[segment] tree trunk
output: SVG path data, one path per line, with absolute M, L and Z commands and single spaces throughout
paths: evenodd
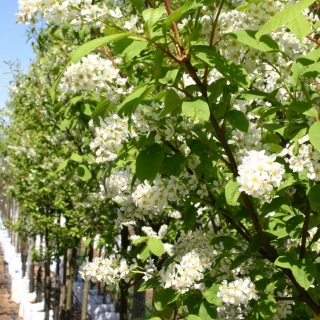
M 124 280 L 120 280 L 119 286 L 120 292 L 120 300 L 117 304 L 118 308 L 117 308 L 120 315 L 120 320 L 128 320 L 128 285 Z M 128 227 L 124 226 L 121 230 L 121 244 L 123 253 L 127 252 L 127 251 L 129 244 L 129 236 Z
M 145 318 L 145 304 L 146 298 L 145 291 L 143 292 L 138 292 L 138 290 L 143 282 L 143 281 L 142 277 L 141 279 L 137 280 L 135 284 L 134 285 L 133 302 L 132 311 L 132 319 L 141 318 Z
M 116 313 L 117 311 L 120 315 L 120 320 L 128 320 L 128 287 L 127 283 L 123 280 L 120 280 L 119 286 L 120 294 L 120 298 L 117 303 Z
M 54 320 L 59 320 L 60 296 L 60 290 L 61 286 L 60 281 L 60 257 L 57 261 L 56 267 L 55 278 L 55 289 L 54 308 Z
M 60 292 L 60 310 L 59 315 L 60 313 L 60 319 L 63 320 L 65 319 L 66 301 L 66 292 L 67 274 L 67 255 L 68 251 L 66 251 L 63 257 L 63 278 L 61 287 Z
M 87 278 L 86 277 L 84 284 L 83 292 L 82 305 L 81 316 L 81 320 L 86 320 L 87 318 L 88 301 L 89 293 L 90 280 Z
M 51 261 L 50 252 L 49 233 L 48 228 L 46 228 L 45 231 L 45 245 L 46 243 L 45 250 L 45 276 L 44 274 L 45 282 L 45 299 L 44 303 L 45 307 L 45 320 L 49 320 L 50 302 L 51 285 L 50 276 L 50 267 Z
M 76 255 L 77 251 L 76 249 L 68 249 L 67 270 L 67 281 L 66 286 L 67 290 L 66 299 L 66 319 L 70 319 L 71 317 L 72 306 L 73 294 L 73 285 L 74 271 L 76 259 Z
M 35 245 L 35 239 L 34 237 L 29 239 L 29 243 L 28 262 L 28 268 L 29 286 L 29 292 L 31 292 L 31 293 L 35 291 L 35 284 L 34 286 L 35 278 L 34 267 L 35 267 L 32 255 Z
M 36 302 L 41 302 L 42 300 L 42 274 L 41 276 L 42 272 L 42 266 L 40 266 L 37 272 L 37 276 L 36 291 Z

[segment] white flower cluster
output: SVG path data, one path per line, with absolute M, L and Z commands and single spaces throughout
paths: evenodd
M 171 254 L 176 256 L 176 261 L 172 262 L 166 269 L 161 269 L 159 273 L 161 286 L 165 288 L 173 288 L 179 292 L 184 293 L 188 291 L 192 288 L 203 289 L 203 285 L 201 281 L 204 277 L 204 273 L 210 269 L 214 261 L 216 255 L 210 243 L 212 234 L 206 234 L 199 230 L 193 232 L 190 231 L 187 235 L 180 237 L 177 241 L 171 248 Z M 175 262 L 179 260 L 181 262 Z
M 309 142 L 309 136 L 305 135 L 300 139 L 298 141 L 299 145 L 298 154 L 295 154 L 294 149 L 294 143 L 288 144 L 284 150 L 281 153 L 282 156 L 289 156 L 284 158 L 287 163 L 288 163 L 290 168 L 295 172 L 302 172 L 304 169 L 307 170 L 307 177 L 311 180 L 320 181 L 320 154 Z
M 107 258 L 100 258 L 98 257 L 94 258 L 92 262 L 87 261 L 81 268 L 80 272 L 81 276 L 85 279 L 87 278 L 94 282 L 98 281 L 110 285 L 115 284 L 116 286 L 121 279 L 129 281 L 130 272 L 137 268 L 137 264 L 135 261 L 130 265 L 127 264 L 126 260 L 119 255 L 112 254 Z
M 239 177 L 238 175 L 237 180 L 240 185 L 239 191 L 242 192 L 243 191 L 247 194 L 252 196 L 256 198 L 259 198 L 263 201 L 267 201 L 269 197 L 274 188 L 279 187 L 282 180 L 282 177 L 285 172 L 284 166 L 282 164 L 275 162 L 276 155 L 266 155 L 264 150 L 260 151 L 251 150 L 245 153 L 247 154 L 242 158 L 242 162 L 238 169 Z
M 39 18 L 51 21 L 56 25 L 60 25 L 65 21 L 67 21 L 74 26 L 75 31 L 79 31 L 84 24 L 90 28 L 94 26 L 103 31 L 104 25 L 101 20 L 106 18 L 108 10 L 105 6 L 99 6 L 95 4 L 92 4 L 92 0 L 18 0 L 19 11 L 16 15 L 18 23 L 31 24 L 38 22 Z
M 241 305 L 239 304 L 247 305 L 251 299 L 257 300 L 258 298 L 257 292 L 254 283 L 247 277 L 243 279 L 240 278 L 228 283 L 227 280 L 224 280 L 219 288 L 219 293 L 218 291 L 217 296 L 221 298 L 224 303 L 228 305 Z
M 142 231 L 148 236 L 158 239 L 162 239 L 166 234 L 168 229 L 168 226 L 164 224 L 165 225 L 162 225 L 157 233 L 151 228 L 153 227 L 144 226 L 142 227 Z
M 265 148 L 261 142 L 262 134 L 263 131 L 262 128 L 258 128 L 256 124 L 250 122 L 249 128 L 247 133 L 243 132 L 239 130 L 233 130 L 232 133 L 231 137 L 228 141 L 228 144 L 233 145 L 234 145 L 237 150 L 237 154 L 241 153 L 242 155 L 245 149 L 247 151 L 254 150 L 259 151 Z
M 128 93 L 123 89 L 127 79 L 119 77 L 119 69 L 115 68 L 110 60 L 105 59 L 95 54 L 90 54 L 87 56 L 82 58 L 81 61 L 75 64 L 72 63 L 65 71 L 59 86 L 60 90 L 69 93 L 74 94 L 80 91 L 88 92 L 92 91 L 97 95 L 104 93 L 107 100 L 115 104 L 119 103 L 121 95 Z
M 120 118 L 117 113 L 113 113 L 104 119 L 105 120 L 100 119 L 100 127 L 95 127 L 95 136 L 94 140 L 90 144 L 91 151 L 95 150 L 96 160 L 97 163 L 104 163 L 115 160 L 118 155 L 117 153 L 126 141 L 127 142 L 129 137 L 135 137 L 136 135 L 132 129 L 128 125 L 128 118 L 126 117 Z

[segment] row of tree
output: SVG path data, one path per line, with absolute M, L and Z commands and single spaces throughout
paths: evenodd
M 48 320 L 50 304 L 50 262 L 56 261 L 56 319 L 70 319 L 73 275 L 77 249 L 84 244 L 89 258 L 81 270 L 87 289 L 90 279 L 118 288 L 121 319 L 128 318 L 128 289 L 133 286 L 136 296 L 132 318 L 144 318 L 141 302 L 147 289 L 153 289 L 153 319 L 307 319 L 319 317 L 319 197 L 320 164 L 319 85 L 319 5 L 313 0 L 283 1 L 143 0 L 117 1 L 61 0 L 55 1 L 19 1 L 18 21 L 31 24 L 30 35 L 36 57 L 25 74 L 11 66 L 15 77 L 10 89 L 10 96 L 1 138 L 3 193 L 18 202 L 20 213 L 18 220 L 6 222 L 25 242 L 40 234 L 45 244 L 40 251 L 33 250 L 33 261 L 44 261 L 46 314 Z M 105 256 L 93 259 L 93 240 L 97 234 Z M 59 260 L 64 256 L 64 282 L 59 284 Z M 36 22 L 44 19 L 46 27 L 38 28 Z

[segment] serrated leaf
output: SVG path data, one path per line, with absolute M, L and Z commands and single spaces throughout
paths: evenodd
M 189 117 L 193 120 L 198 119 L 200 123 L 202 123 L 209 120 L 210 114 L 210 112 L 208 104 L 204 101 L 198 98 L 196 98 L 191 100 L 185 101 L 182 104 L 182 110 L 181 115 L 183 115 Z
M 316 62 L 320 59 L 320 48 L 316 49 L 316 50 L 309 52 L 305 55 L 301 55 L 298 59 L 294 61 L 291 67 L 290 74 L 290 82 L 295 88 L 299 83 L 300 79 L 302 75 L 309 72 L 310 70 L 313 71 L 315 67 L 318 67 L 318 71 L 319 73 L 319 68 L 320 69 Z
M 203 292 L 203 295 L 209 303 L 220 306 L 221 304 L 222 306 L 222 301 L 220 297 L 217 296 L 217 294 L 219 290 L 220 284 L 215 284 L 212 286 L 207 290 Z
M 83 157 L 81 155 L 74 153 L 73 152 L 70 158 L 72 160 L 76 162 L 81 163 L 83 162 Z
M 137 157 L 136 162 L 136 174 L 139 180 L 143 182 L 146 180 L 152 182 L 155 178 L 157 174 L 160 170 L 164 157 L 164 151 L 163 147 L 159 144 L 156 143 L 151 146 L 141 151 Z
M 144 85 L 138 88 L 132 93 L 120 104 L 118 113 L 120 116 L 124 114 L 127 115 L 132 114 L 141 102 L 147 95 L 153 91 L 154 87 L 153 85 L 148 84 L 144 84 Z
M 296 35 L 298 39 L 302 42 L 304 37 L 308 35 L 312 32 L 312 30 L 310 26 L 310 23 L 305 16 L 304 16 L 300 13 L 293 18 L 291 20 L 287 25 L 288 28 Z
M 305 114 L 305 115 L 313 117 L 317 117 L 318 115 L 317 111 L 312 105 L 307 102 L 303 101 L 296 101 L 291 104 L 285 107 L 287 107 L 299 113 Z
M 184 319 L 189 320 L 202 320 L 199 316 L 192 314 L 190 314 Z
M 149 238 L 148 242 L 147 240 L 147 245 L 150 251 L 155 255 L 159 257 L 164 253 L 164 246 L 161 240 L 154 238 Z
M 165 20 L 162 28 L 163 34 L 165 34 L 167 29 L 171 26 L 172 23 L 178 20 L 191 9 L 192 9 L 203 6 L 203 4 L 199 3 L 196 2 L 192 0 L 188 0 L 181 6 L 176 10 L 171 13 Z
M 84 181 L 87 181 L 91 179 L 92 175 L 90 171 L 87 166 L 83 165 L 79 165 L 81 166 L 78 166 L 77 170 L 79 178 Z
M 162 16 L 166 13 L 166 11 L 165 7 L 160 7 L 158 8 L 149 8 L 143 11 L 142 14 L 143 18 L 150 28 L 159 21 Z
M 139 255 L 139 256 L 142 261 L 146 261 L 150 256 L 150 251 L 147 245 L 145 245 Z
M 250 80 L 246 70 L 242 66 L 237 65 L 233 62 L 227 60 L 214 49 L 212 49 L 207 46 L 195 46 L 193 51 L 193 55 L 195 56 L 212 67 L 216 68 L 222 75 L 232 83 L 236 83 L 240 85 L 240 86 L 244 88 L 248 88 L 250 84 Z
M 320 152 L 320 121 L 316 121 L 316 122 L 312 124 L 309 130 L 309 138 L 311 143 L 315 148 L 316 149 Z
M 156 310 L 160 311 L 165 309 L 166 306 L 170 303 L 178 299 L 180 295 L 180 293 L 176 293 L 176 292 L 174 289 L 170 288 L 163 288 L 161 287 L 154 291 L 154 303 Z
M 69 160 L 68 158 L 67 160 L 65 160 L 61 163 L 59 165 L 56 171 L 57 172 L 58 172 L 66 168 L 68 164 Z
M 151 289 L 159 286 L 159 281 L 155 278 L 151 278 L 141 284 L 140 288 L 136 291 L 140 292 L 143 292 L 149 289 Z
M 137 238 L 131 242 L 131 245 L 137 245 L 141 243 L 146 242 L 148 238 L 147 236 L 143 236 L 138 238 Z
M 165 98 L 164 107 L 160 114 L 159 115 L 160 118 L 162 118 L 177 108 L 181 107 L 182 102 L 179 96 L 174 89 L 169 89 L 166 93 Z
M 257 309 L 257 313 L 262 317 L 260 318 L 267 320 L 272 319 L 272 317 L 276 314 L 277 310 L 277 305 L 276 301 L 273 296 L 264 294 L 262 294 L 257 303 L 254 310 L 255 312 Z
M 262 35 L 264 35 L 270 33 L 270 32 L 275 30 L 291 21 L 305 9 L 315 2 L 317 0 L 302 0 L 283 10 L 278 13 L 266 22 L 258 32 L 257 33 L 255 38 L 260 39 Z
M 230 123 L 233 127 L 238 129 L 243 132 L 247 133 L 248 131 L 249 126 L 249 122 L 247 118 L 244 113 L 238 110 L 230 110 L 226 115 L 226 117 L 229 121 Z
M 203 301 L 203 302 L 200 307 L 199 312 L 199 316 L 201 319 L 202 320 L 213 320 L 217 318 L 217 312 L 215 308 L 206 301 Z
M 133 34 L 129 33 L 131 32 L 127 32 L 125 33 L 121 33 L 109 35 L 104 37 L 92 40 L 88 42 L 87 42 L 76 49 L 75 50 L 72 55 L 71 61 L 72 63 L 76 63 L 80 61 L 83 57 L 91 52 L 97 48 L 112 42 L 128 37 Z
M 233 179 L 229 180 L 225 188 L 225 194 L 226 200 L 228 205 L 232 206 L 236 206 L 238 203 L 237 201 L 240 195 L 239 187 L 240 187 L 239 183 L 235 180 L 237 179 Z
M 276 41 L 275 41 L 270 37 L 266 35 L 262 36 L 259 42 L 255 37 L 257 31 L 249 30 L 239 30 L 232 32 L 227 35 L 246 45 L 257 50 L 264 52 L 270 52 L 277 51 L 279 50 L 279 46 Z
M 87 238 L 84 243 L 84 246 L 87 247 L 89 246 L 92 240 L 91 238 Z

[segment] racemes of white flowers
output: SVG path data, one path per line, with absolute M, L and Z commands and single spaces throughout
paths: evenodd
M 117 285 L 121 278 L 127 282 L 130 280 L 130 274 L 133 270 L 137 268 L 137 264 L 134 260 L 132 264 L 128 264 L 126 260 L 119 255 L 115 254 L 112 254 L 106 258 L 102 257 L 98 257 L 94 258 L 92 262 L 86 261 L 79 271 L 83 279 L 89 279 L 94 282 L 98 281 L 104 283 L 108 285 Z
M 124 143 L 128 141 L 129 137 L 136 137 L 136 134 L 131 126 L 129 129 L 128 123 L 129 119 L 126 117 L 120 118 L 117 113 L 110 113 L 104 120 L 100 118 L 100 127 L 94 127 L 94 132 L 95 138 L 90 144 L 90 150 L 95 151 L 96 159 L 96 163 L 104 163 L 112 161 L 116 159 L 118 155 L 117 153 Z
M 243 192 L 256 198 L 260 198 L 262 202 L 269 200 L 270 195 L 274 188 L 276 188 L 280 186 L 282 179 L 285 170 L 283 165 L 275 161 L 277 156 L 275 154 L 271 155 L 267 155 L 264 150 L 260 151 L 251 150 L 246 152 L 244 158 L 243 156 L 242 161 L 238 168 L 238 174 L 237 181 L 240 185 L 239 191 Z
M 320 153 L 310 144 L 308 135 L 306 135 L 301 138 L 298 141 L 299 148 L 297 153 L 294 152 L 295 146 L 295 142 L 290 143 L 285 147 L 281 153 L 285 160 L 289 165 L 293 172 L 297 172 L 299 173 L 306 169 L 307 173 L 307 177 L 311 180 L 320 181 Z
M 224 280 L 219 288 L 217 295 L 225 304 L 230 305 L 241 305 L 239 304 L 247 305 L 251 299 L 258 300 L 257 292 L 255 288 L 255 284 L 251 280 L 251 279 L 247 277 L 245 278 L 239 278 L 233 281 L 228 283 L 227 280 Z
M 76 94 L 80 91 L 84 92 L 93 92 L 97 95 L 104 95 L 107 99 L 116 105 L 120 100 L 121 96 L 128 93 L 125 87 L 126 79 L 119 76 L 119 69 L 115 68 L 113 64 L 110 60 L 102 58 L 98 55 L 94 54 L 90 54 L 87 56 L 82 58 L 80 62 L 73 63 L 68 67 L 64 73 L 59 86 L 60 91 Z
M 160 283 L 163 288 L 172 288 L 183 294 L 193 288 L 200 289 L 204 289 L 204 285 L 202 282 L 205 272 L 209 270 L 214 262 L 216 254 L 212 248 L 210 242 L 212 239 L 213 234 L 209 233 L 205 233 L 200 230 L 193 232 L 190 231 L 187 235 L 179 237 L 175 244 L 171 246 L 167 252 L 171 255 L 175 255 L 175 261 L 159 271 Z

